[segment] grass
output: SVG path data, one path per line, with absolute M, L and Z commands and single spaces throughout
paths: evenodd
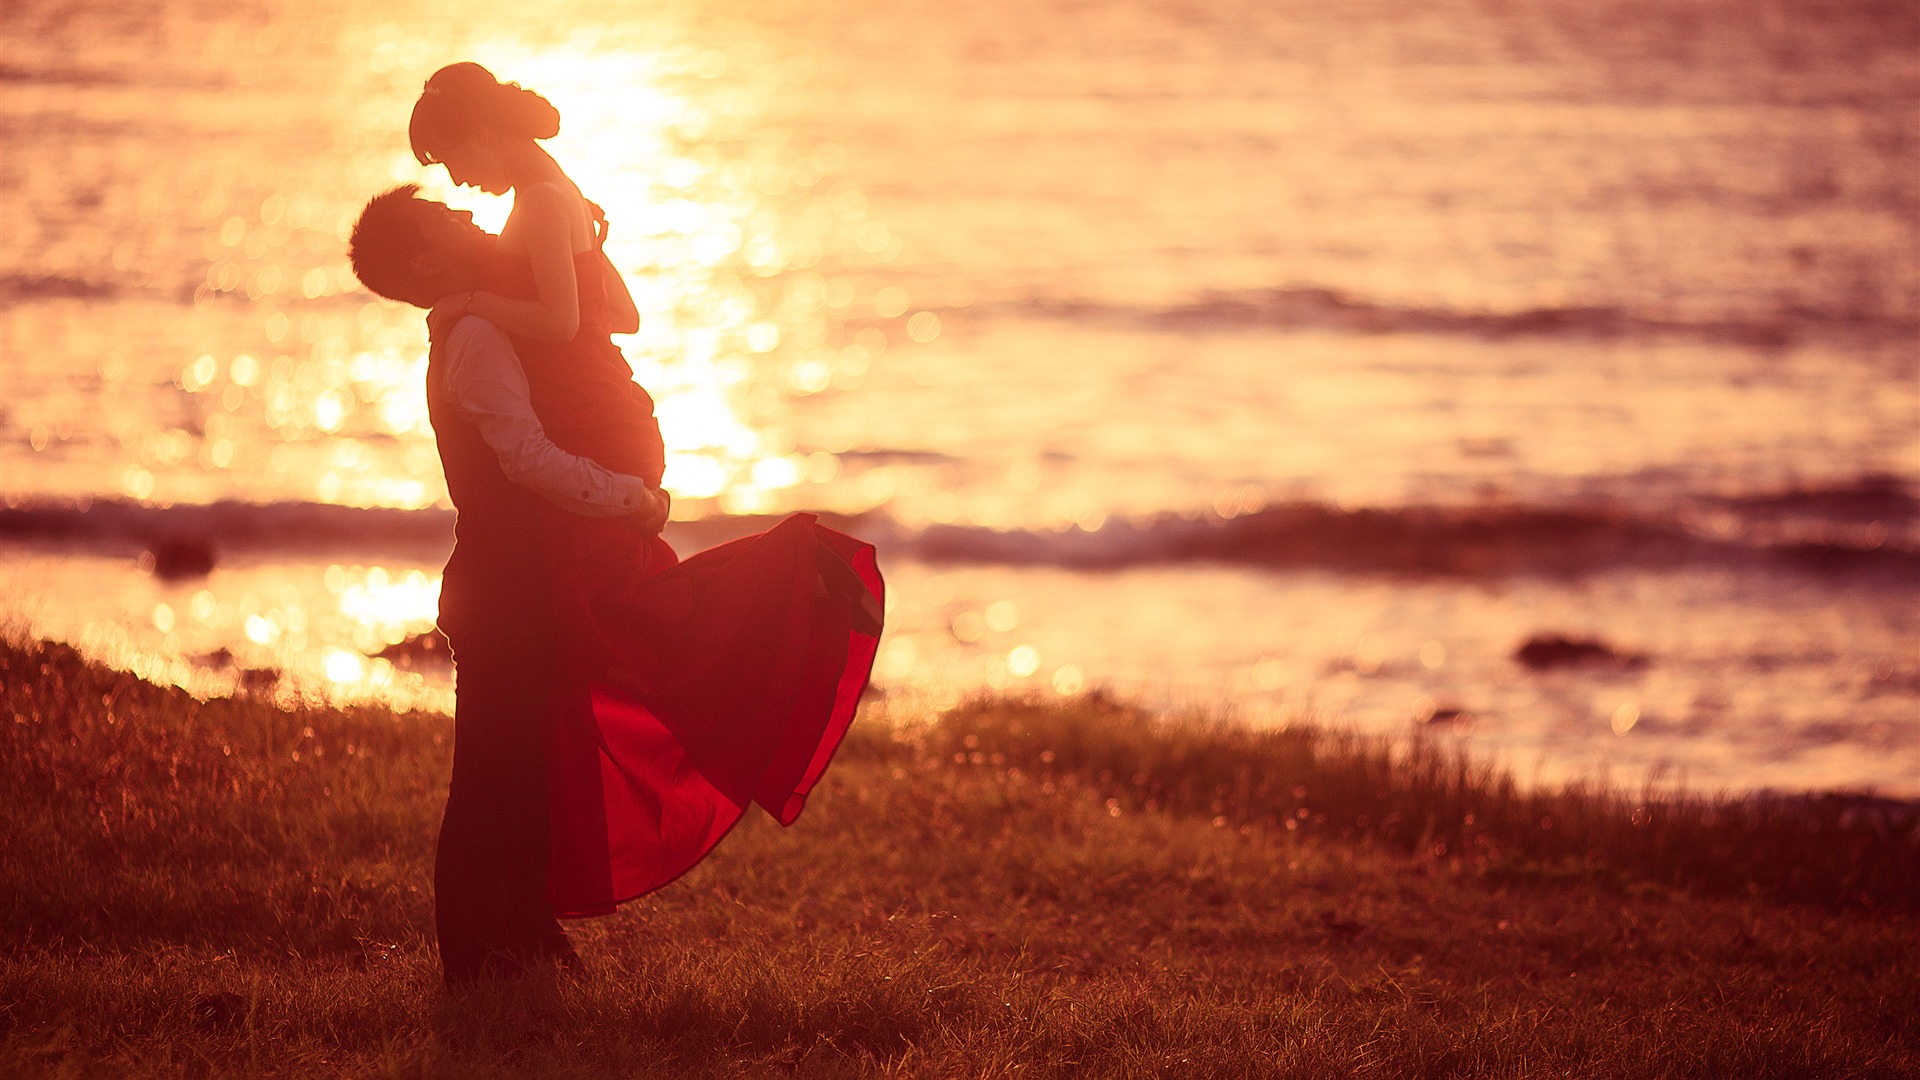
M 430 940 L 429 855 L 450 754 L 447 717 L 192 698 L 92 664 L 62 645 L 17 642 L 0 645 L 0 1069 L 8 1077 L 235 1075 L 426 1076 L 1910 1076 L 1920 1072 L 1920 832 L 1913 808 L 1853 799 L 1710 800 L 1604 790 L 1520 791 L 1503 775 L 1421 741 L 1399 747 L 1307 728 L 1258 733 L 1198 721 L 1162 722 L 1097 696 L 1057 704 L 986 700 L 898 729 L 862 724 L 794 829 L 753 817 L 689 878 L 608 918 L 573 925 L 587 969 L 446 997 Z

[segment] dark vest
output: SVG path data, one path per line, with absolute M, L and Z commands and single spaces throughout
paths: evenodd
M 651 397 L 633 381 L 633 370 L 609 336 L 609 304 L 601 258 L 597 249 L 575 255 L 580 322 L 575 338 L 564 342 L 510 336 L 528 382 L 531 402 L 553 444 L 568 453 L 591 459 L 612 471 L 637 476 L 656 486 L 662 481 L 665 453 Z M 498 251 L 483 264 L 482 287 L 505 296 L 534 300 L 538 294 L 526 256 Z
M 443 349 L 437 345 L 431 350 L 427 374 L 428 410 L 450 497 L 456 509 L 455 547 L 443 573 L 439 624 L 457 650 L 462 638 L 474 636 L 523 636 L 543 626 L 549 613 L 545 567 L 540 545 L 540 497 L 505 477 L 495 453 L 466 414 L 448 399 L 440 384 L 444 373 Z

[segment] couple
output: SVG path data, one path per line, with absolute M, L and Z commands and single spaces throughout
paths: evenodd
M 453 774 L 435 860 L 435 924 L 449 986 L 574 960 L 558 918 L 600 914 L 671 882 L 705 856 L 753 802 L 791 825 L 850 724 L 878 647 L 883 589 L 872 548 L 797 514 L 768 531 L 680 560 L 659 535 L 667 517 L 663 447 L 651 404 L 608 334 L 636 330 L 639 321 L 626 287 L 601 250 L 606 222 L 536 141 L 558 133 L 558 113 L 544 99 L 467 62 L 436 72 L 415 108 L 409 133 L 419 161 L 444 165 L 455 182 L 514 197 L 514 209 L 498 238 L 408 185 L 373 198 L 354 227 L 349 255 L 359 280 L 377 294 L 429 309 L 428 407 L 456 516 L 456 546 L 443 575 L 439 623 L 451 643 L 457 675 Z

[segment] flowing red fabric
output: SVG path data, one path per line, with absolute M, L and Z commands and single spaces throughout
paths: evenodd
M 559 914 L 594 915 L 669 883 L 701 860 L 755 802 L 784 825 L 793 824 L 846 732 L 871 671 L 878 638 L 853 630 L 851 605 L 818 588 L 817 549 L 823 546 L 850 566 L 870 596 L 883 598 L 872 547 L 819 525 L 811 515 L 794 515 L 767 532 L 720 545 L 677 563 L 665 542 L 640 540 L 623 522 L 548 515 L 546 540 L 564 655 L 560 685 L 549 719 L 552 819 L 551 894 Z
M 547 721 L 551 791 L 550 899 L 561 917 L 597 915 L 672 882 L 701 860 L 755 802 L 783 825 L 793 824 L 843 738 L 870 678 L 878 637 L 855 628 L 858 590 L 879 605 L 885 594 L 872 547 L 797 513 L 766 532 L 720 545 L 681 561 L 661 538 L 638 535 L 623 518 L 589 519 L 547 507 L 541 521 L 562 664 Z M 658 483 L 665 460 L 649 397 L 631 382 L 631 370 L 608 338 L 599 255 L 588 251 L 576 263 L 582 305 L 582 333 L 566 344 L 515 338 L 540 419 L 557 446 Z M 502 258 L 490 286 L 507 295 L 533 295 L 524 259 Z M 838 585 L 821 571 L 823 549 L 841 566 Z

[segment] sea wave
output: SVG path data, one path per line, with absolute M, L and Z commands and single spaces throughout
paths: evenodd
M 1492 576 L 1514 573 L 1579 574 L 1632 565 L 1767 562 L 1825 571 L 1888 566 L 1920 577 L 1920 546 L 1910 528 L 1897 535 L 1882 522 L 1792 521 L 1750 522 L 1742 518 L 1694 512 L 1639 515 L 1613 508 L 1481 507 L 1346 508 L 1302 502 L 1229 518 L 1206 515 L 1165 515 L 1141 521 L 1111 521 L 1096 531 L 1012 532 L 957 525 L 936 525 L 899 538 L 903 547 L 923 560 L 1047 564 L 1095 569 L 1205 561 L 1341 571 Z
M 2 274 L 0 278 L 0 297 L 12 299 L 82 299 L 93 300 L 113 298 L 123 293 L 122 287 L 114 283 L 56 275 Z
M 1317 329 L 1370 334 L 1393 333 L 1459 334 L 1486 337 L 1551 336 L 1611 338 L 1673 333 L 1749 345 L 1779 345 L 1810 333 L 1844 332 L 1878 337 L 1909 337 L 1920 331 L 1920 324 L 1894 313 L 1829 312 L 1804 308 L 1781 308 L 1764 317 L 1690 321 L 1654 316 L 1622 306 L 1537 307 L 1511 311 L 1481 311 L 1388 304 L 1329 288 L 1305 286 L 1253 290 L 1209 292 L 1186 302 L 1157 307 L 1134 307 L 1093 300 L 1024 299 L 983 306 L 1053 318 L 1092 321 L 1115 321 L 1176 330 L 1226 330 L 1246 328 Z
M 891 556 L 927 562 L 1057 566 L 1095 570 L 1200 562 L 1338 571 L 1494 576 L 1513 573 L 1579 574 L 1637 565 L 1762 562 L 1819 571 L 1887 568 L 1920 582 L 1920 501 L 1891 480 L 1869 478 L 1854 486 L 1654 508 L 1599 504 L 1360 507 L 1303 502 L 1275 505 L 1244 514 L 1174 513 L 1109 521 L 1096 529 L 999 529 L 967 524 L 906 524 L 881 510 L 855 516 L 822 515 L 824 521 L 880 545 Z M 192 570 L 233 552 L 268 551 L 335 557 L 342 553 L 402 551 L 421 557 L 438 557 L 453 543 L 453 513 L 443 509 L 383 509 L 300 502 L 153 506 L 119 499 L 82 503 L 17 503 L 0 506 L 0 540 L 148 552 Z M 718 516 L 670 525 L 666 538 L 684 552 L 770 527 L 774 517 Z
M 225 501 L 208 504 L 151 504 L 119 499 L 94 499 L 71 501 L 12 501 L 0 506 L 0 539 L 86 546 L 155 548 L 167 545 L 198 545 L 221 550 L 332 551 L 450 548 L 453 537 L 453 511 L 444 509 L 371 508 L 298 501 L 263 503 Z

